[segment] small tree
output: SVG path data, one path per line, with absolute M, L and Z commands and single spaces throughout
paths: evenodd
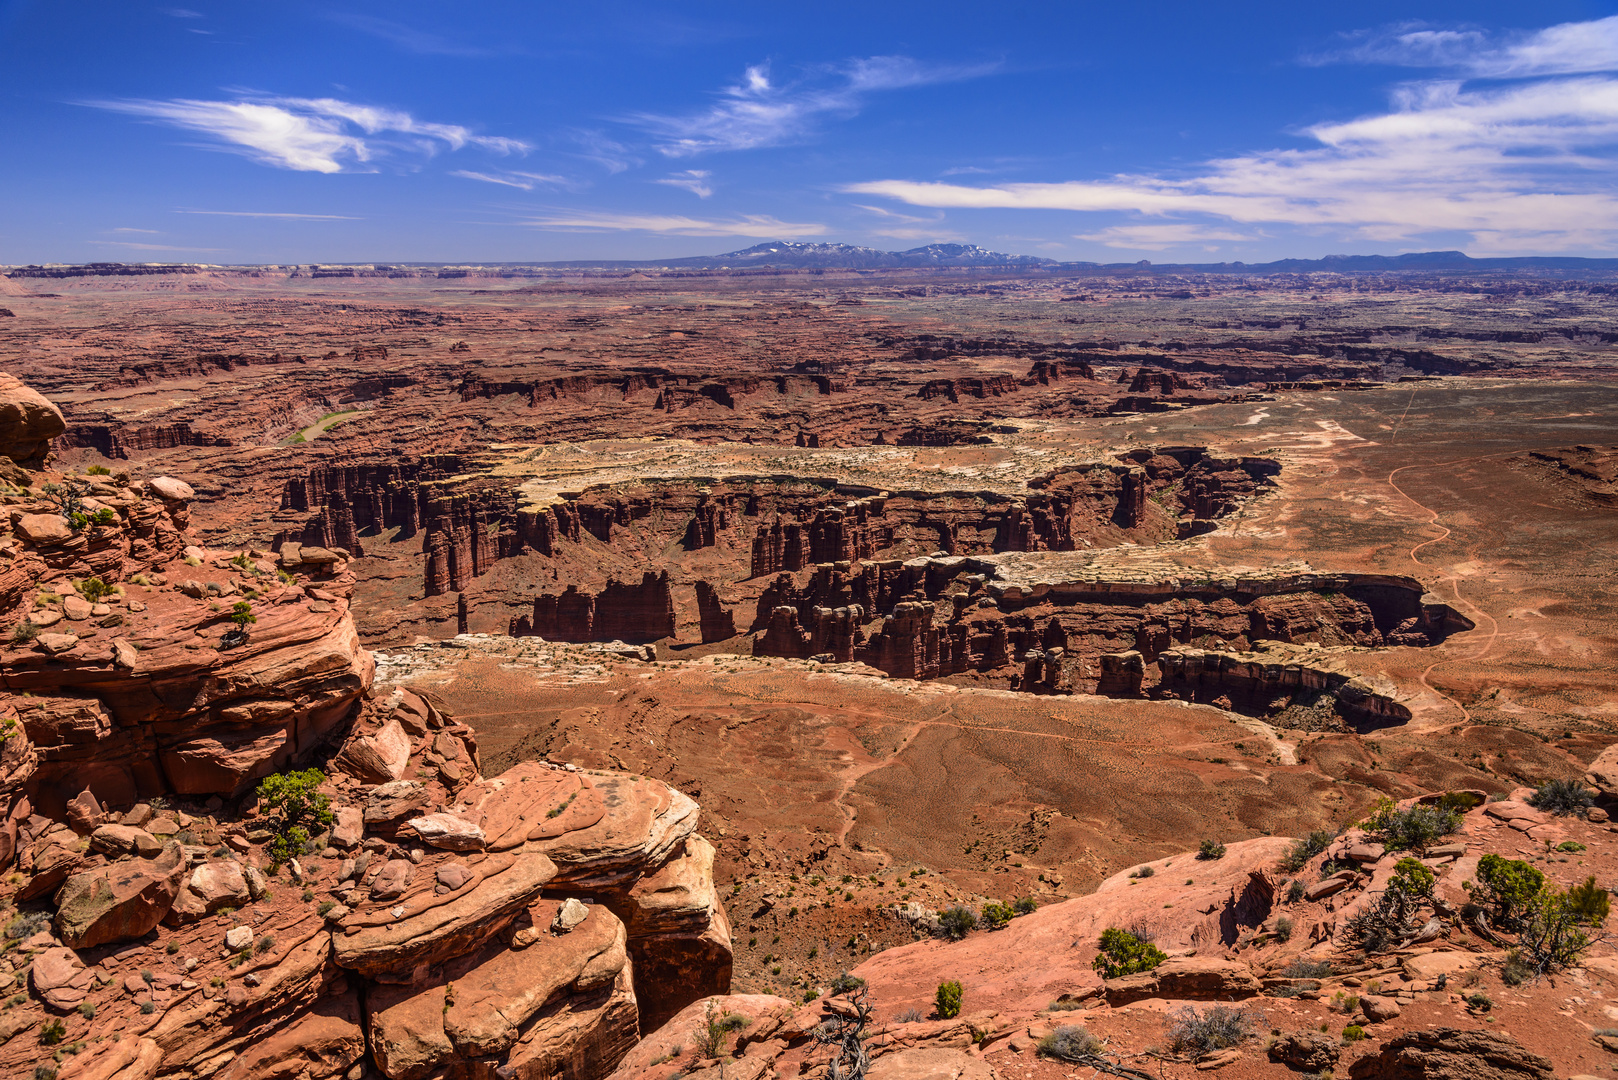
M 1211 839 L 1203 839 L 1200 844 L 1197 858 L 1203 860 L 1217 860 L 1223 858 L 1226 853 L 1226 846 Z
M 962 985 L 957 981 L 942 981 L 938 986 L 935 993 L 935 1007 L 940 1019 L 951 1019 L 959 1015 L 961 1009 L 963 993 Z
M 1427 920 L 1422 917 L 1423 909 L 1431 903 L 1435 879 L 1432 871 L 1415 859 L 1407 857 L 1399 861 L 1387 886 L 1374 905 L 1349 920 L 1346 929 L 1349 937 L 1357 942 L 1369 953 L 1385 952 L 1402 946 L 1419 936 L 1426 927 Z
M 292 771 L 267 777 L 260 781 L 258 789 L 262 812 L 269 818 L 276 835 L 267 850 L 276 865 L 305 852 L 310 840 L 309 827 L 322 829 L 331 824 L 330 797 L 317 790 L 326 778 L 319 769 L 311 768 L 303 771 Z
M 1167 956 L 1154 945 L 1144 941 L 1128 931 L 1115 928 L 1109 928 L 1103 931 L 1100 940 L 1100 952 L 1092 963 L 1093 968 L 1106 979 L 1110 979 L 1151 970 L 1166 960 Z
M 1563 969 L 1575 963 L 1595 941 L 1585 930 L 1601 927 L 1609 913 L 1610 901 L 1607 893 L 1596 886 L 1594 878 L 1590 876 L 1585 883 L 1565 893 L 1548 884 L 1534 897 L 1522 919 L 1515 958 L 1527 967 L 1530 975 L 1536 977 Z
M 247 627 L 257 621 L 250 603 L 244 600 L 235 602 L 228 618 L 235 626 L 225 634 L 220 647 L 226 649 L 236 647 L 246 643 L 249 639 Z
M 1493 852 L 1479 858 L 1477 881 L 1467 886 L 1473 900 L 1488 913 L 1490 924 L 1499 929 L 1514 933 L 1518 929 L 1522 917 L 1544 885 L 1544 874 L 1526 861 L 1505 859 Z
M 1016 914 L 1013 908 L 998 901 L 990 901 L 984 904 L 981 915 L 981 922 L 990 930 L 1000 929 L 1007 925 Z

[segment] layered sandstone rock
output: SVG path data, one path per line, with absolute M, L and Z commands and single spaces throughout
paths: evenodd
M 42 395 L 11 375 L 0 372 L 0 455 L 25 468 L 38 468 L 43 464 L 53 439 L 62 434 L 66 425 L 61 411 Z

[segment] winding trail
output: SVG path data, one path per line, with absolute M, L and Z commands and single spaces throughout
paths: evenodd
M 1456 601 L 1476 617 L 1474 621 L 1486 620 L 1490 625 L 1490 632 L 1476 652 L 1466 657 L 1455 657 L 1434 661 L 1419 676 L 1420 683 L 1431 692 L 1447 700 L 1461 712 L 1464 722 L 1472 721 L 1472 714 L 1458 699 L 1439 690 L 1430 683 L 1428 676 L 1439 666 L 1461 660 L 1478 661 L 1491 651 L 1499 635 L 1499 626 L 1494 618 L 1463 596 L 1459 588 L 1459 575 L 1451 573 L 1441 580 L 1448 582 Z M 1409 550 L 1409 557 L 1418 567 L 1430 567 L 1417 556 L 1421 549 L 1448 539 L 1454 533 L 1451 529 L 1441 524 L 1439 512 L 1421 503 L 1399 486 L 1395 479 L 1399 473 L 1414 469 L 1436 468 L 1469 463 L 1517 454 L 1521 449 L 1506 452 L 1475 456 L 1443 462 L 1411 464 L 1393 469 L 1387 476 L 1387 484 L 1413 505 L 1430 516 L 1427 523 L 1442 530 L 1441 535 L 1415 545 Z

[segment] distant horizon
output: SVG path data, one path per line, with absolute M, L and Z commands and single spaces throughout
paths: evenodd
M 1143 259 L 1102 263 L 1092 260 L 1054 260 L 1025 253 L 993 251 L 969 244 L 934 242 L 901 249 L 872 248 L 866 245 L 776 240 L 722 252 L 698 252 L 661 258 L 611 258 L 592 260 L 362 259 L 277 261 L 269 262 L 142 261 L 107 259 L 80 261 L 57 260 L 28 263 L 0 263 L 0 271 L 11 272 L 30 269 L 57 270 L 92 267 L 231 269 L 301 269 L 374 270 L 421 268 L 461 269 L 533 267 L 563 269 L 662 267 L 685 261 L 714 260 L 737 257 L 755 248 L 784 245 L 801 248 L 855 248 L 888 255 L 900 256 L 942 247 L 978 248 L 984 255 L 1041 260 L 1017 265 L 904 265 L 864 268 L 826 263 L 822 269 L 935 270 L 968 270 L 1018 272 L 1072 268 L 1126 269 L 1132 267 L 1227 266 L 1260 267 L 1281 263 L 1321 263 L 1337 260 L 1398 260 L 1448 256 L 1486 265 L 1512 262 L 1609 263 L 1618 270 L 1618 257 L 1574 256 L 1550 253 L 1503 256 L 1473 256 L 1460 249 L 1354 253 L 1334 252 L 1317 256 L 1290 256 L 1257 262 L 1240 260 L 1200 261 Z M 733 269 L 791 269 L 762 262 Z M 1412 266 L 1411 270 L 1443 268 Z

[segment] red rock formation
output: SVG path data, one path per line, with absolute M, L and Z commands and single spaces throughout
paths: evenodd
M 713 585 L 705 580 L 698 580 L 695 585 L 699 612 L 701 640 L 704 644 L 727 640 L 737 634 L 733 612 L 724 608 Z
M 668 573 L 655 574 L 647 571 L 638 585 L 609 581 L 600 593 L 592 594 L 570 585 L 562 595 L 545 594 L 535 597 L 533 615 L 514 618 L 509 631 L 512 636 L 536 636 L 552 640 L 572 642 L 604 641 L 649 642 L 675 635 L 675 615 Z

